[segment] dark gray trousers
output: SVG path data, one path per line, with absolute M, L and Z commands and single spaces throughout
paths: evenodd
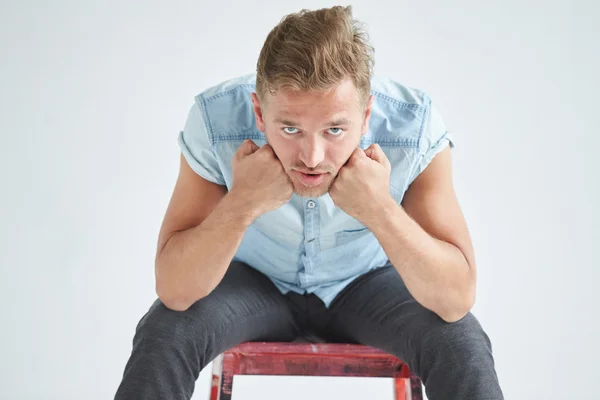
M 116 400 L 151 399 L 183 400 L 191 398 L 200 371 L 222 352 L 245 341 L 291 341 L 307 335 L 316 335 L 332 343 L 352 343 L 365 344 L 383 350 L 400 358 L 422 379 L 429 400 L 455 399 L 466 400 L 503 399 L 495 369 L 490 340 L 475 317 L 470 313 L 458 322 L 447 323 L 414 300 L 395 268 L 389 266 L 372 271 L 360 277 L 342 291 L 328 308 L 315 295 L 281 294 L 268 278 L 245 264 L 234 262 L 230 266 L 223 280 L 210 295 L 200 300 L 183 312 L 172 311 L 157 300 L 138 323 L 133 341 L 133 348 L 115 397 Z

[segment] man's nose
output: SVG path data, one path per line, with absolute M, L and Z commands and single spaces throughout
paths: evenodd
M 320 164 L 324 159 L 324 144 L 320 143 L 319 139 L 315 138 L 306 138 L 304 142 L 301 147 L 300 154 L 300 158 L 303 163 L 309 168 L 313 168 Z

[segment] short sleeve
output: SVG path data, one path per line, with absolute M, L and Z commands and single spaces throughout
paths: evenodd
M 410 180 L 411 183 L 429 164 L 437 154 L 449 146 L 453 149 L 454 143 L 452 135 L 448 132 L 444 122 L 438 110 L 429 97 L 426 97 L 426 108 L 424 114 L 424 118 L 419 145 L 420 156 L 419 156 L 415 170 Z
M 183 155 L 191 168 L 199 175 L 207 180 L 223 186 L 225 182 L 214 151 L 210 141 L 204 117 L 203 116 L 199 104 L 196 103 L 190 108 L 184 128 L 180 133 L 178 139 L 178 143 Z

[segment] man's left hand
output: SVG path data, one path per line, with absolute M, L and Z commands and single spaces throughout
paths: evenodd
M 337 176 L 330 189 L 329 193 L 335 204 L 348 214 L 367 225 L 366 221 L 380 210 L 382 205 L 388 203 L 391 197 L 389 187 L 391 164 L 378 144 L 373 144 L 366 149 L 356 148 L 346 163 L 339 171 Z

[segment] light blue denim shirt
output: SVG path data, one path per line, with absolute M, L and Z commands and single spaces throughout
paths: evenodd
M 328 194 L 315 198 L 302 198 L 294 194 L 288 203 L 275 210 L 262 215 L 249 227 L 233 259 L 246 263 L 269 277 L 281 292 L 314 293 L 328 306 L 340 291 L 361 274 L 389 263 L 388 258 L 375 236 L 362 224 L 336 206 Z M 426 93 L 400 84 L 389 79 L 375 76 L 372 80 L 371 92 L 374 97 L 368 133 L 363 136 L 359 146 L 364 150 L 373 143 L 379 144 L 391 163 L 390 193 L 399 204 L 412 181 L 421 173 L 435 155 L 447 146 L 454 145 L 439 114 Z M 266 144 L 264 134 L 257 129 L 250 95 L 255 89 L 255 73 L 226 81 L 207 89 L 196 96 L 183 130 L 179 133 L 178 143 L 185 158 L 193 170 L 207 180 L 230 188 L 232 183 L 231 161 L 237 149 L 244 140 L 251 139 L 259 146 Z

